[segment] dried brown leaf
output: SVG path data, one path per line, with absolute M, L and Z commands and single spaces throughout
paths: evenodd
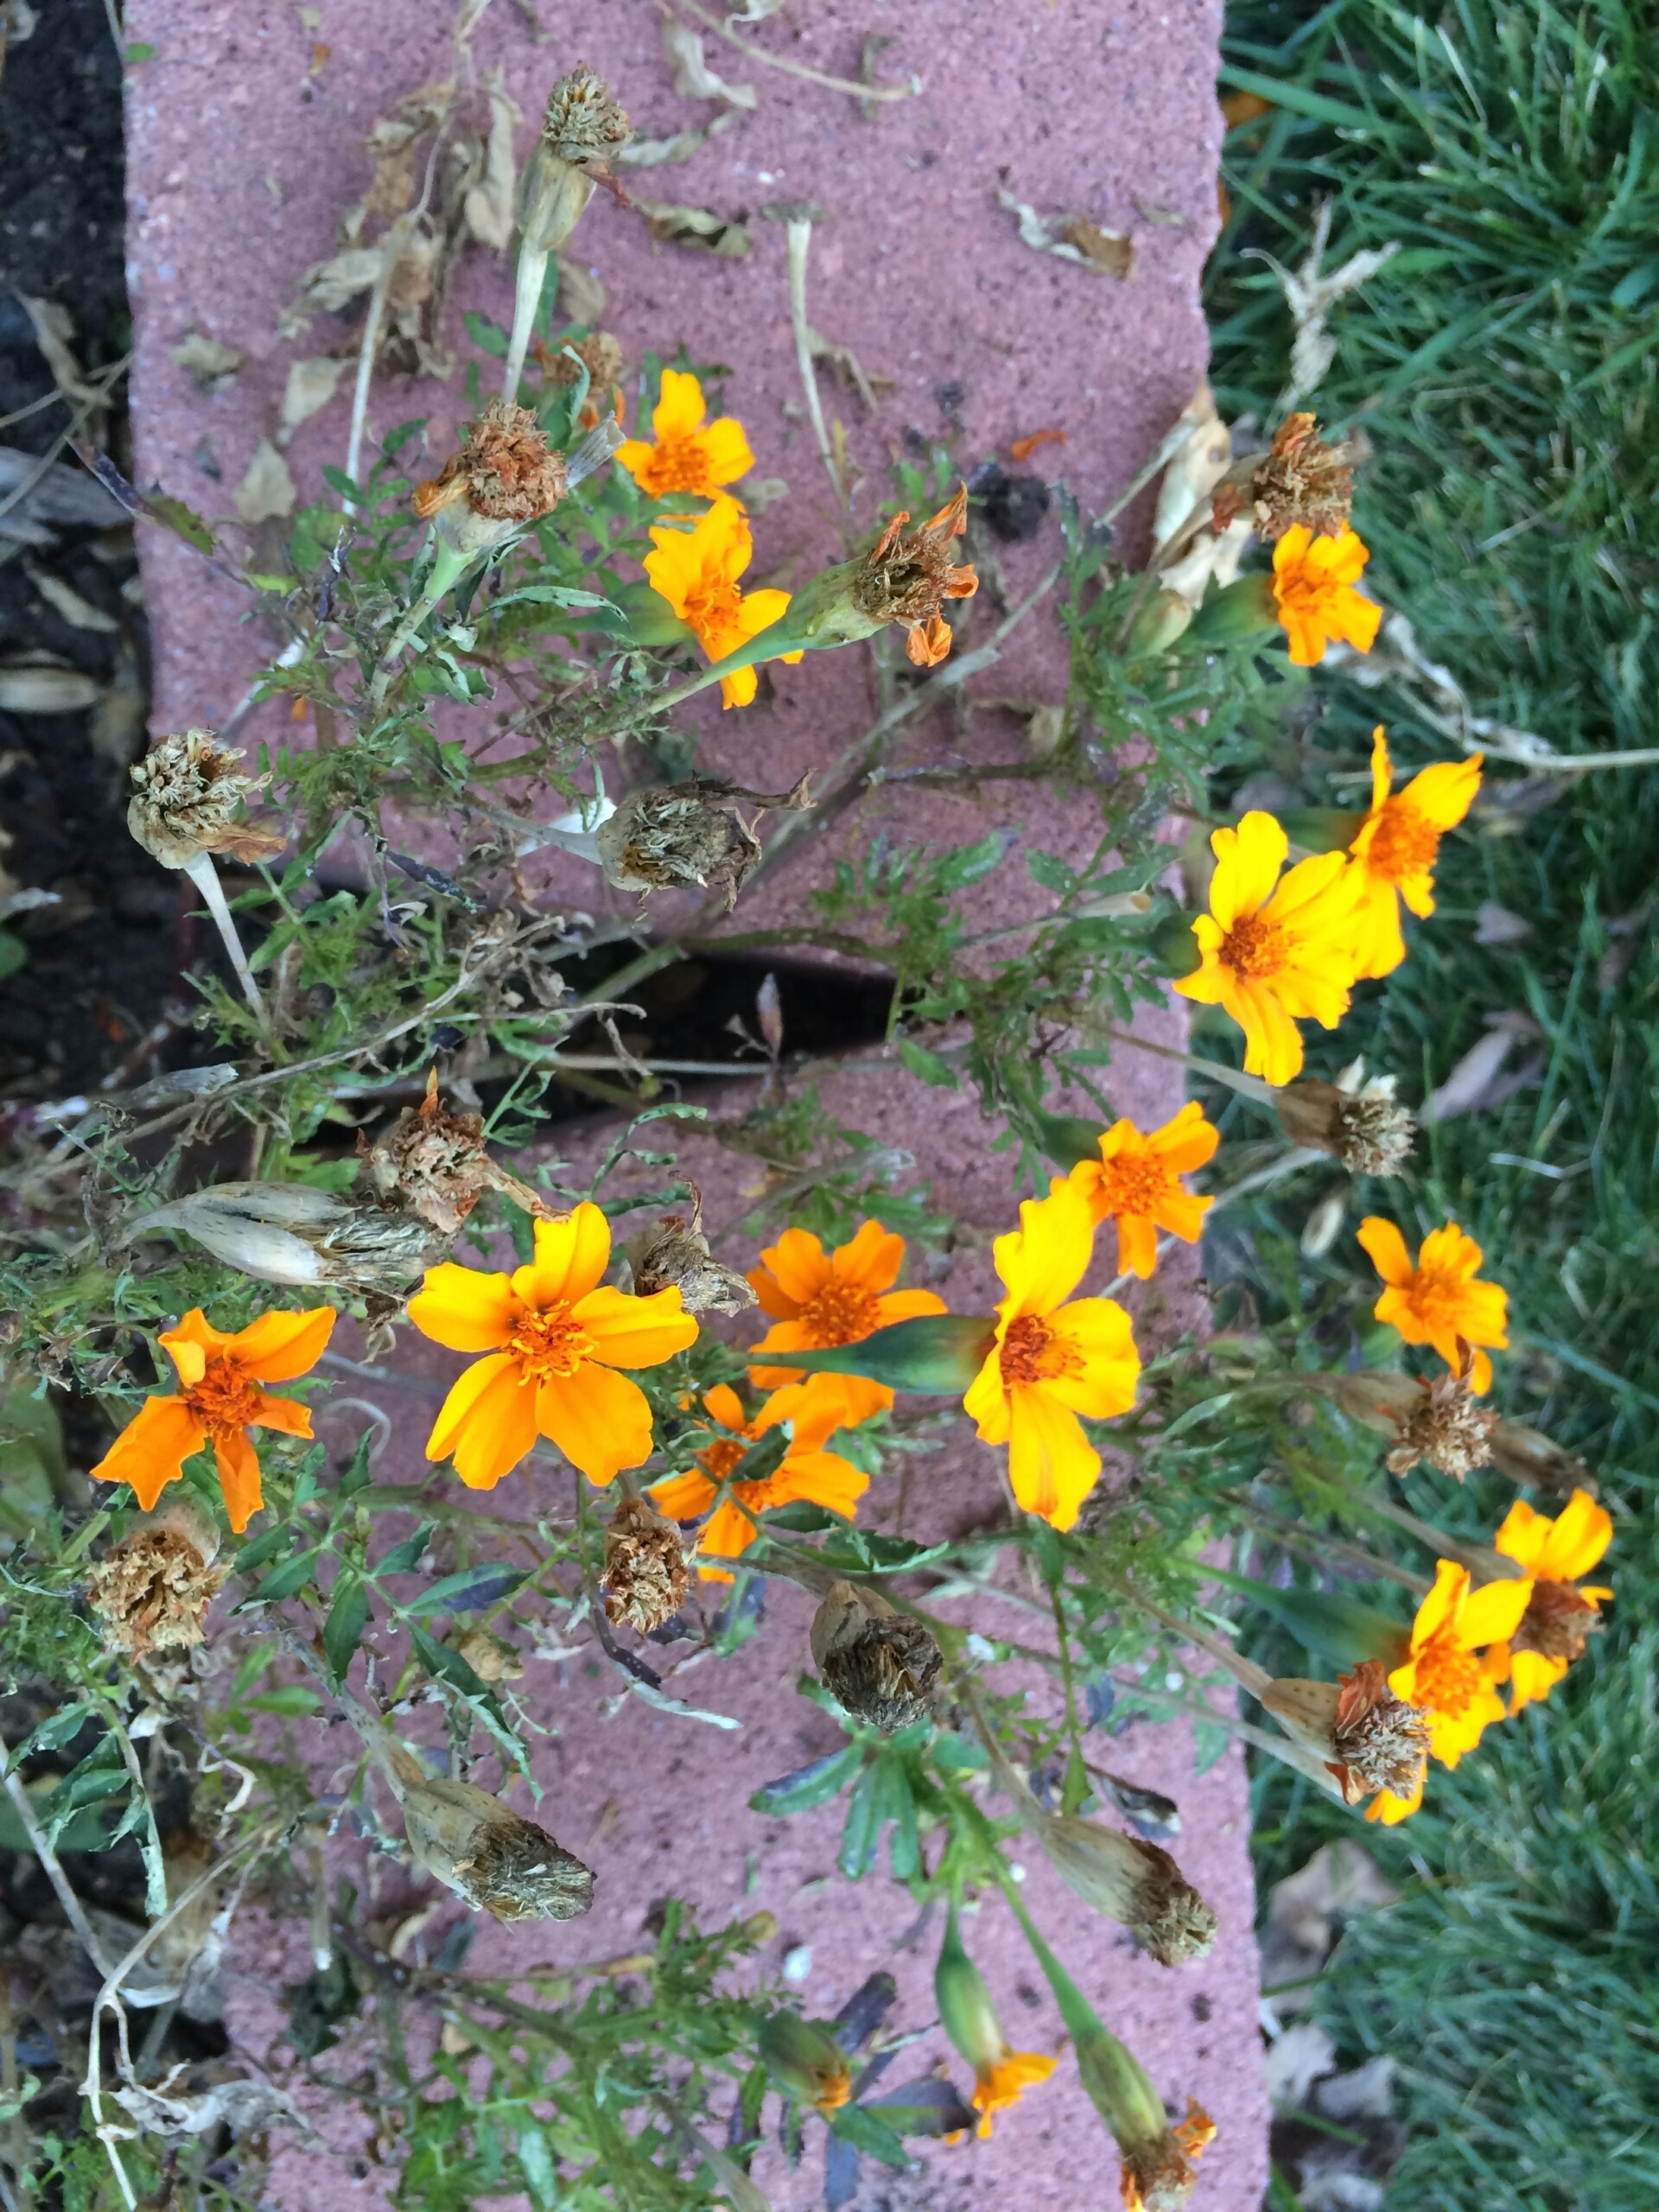
M 673 204 L 634 200 L 634 207 L 645 217 L 653 240 L 727 258 L 745 258 L 753 247 L 751 233 L 743 224 L 717 216 L 712 211 Z

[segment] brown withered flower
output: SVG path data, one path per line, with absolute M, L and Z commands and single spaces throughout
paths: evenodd
M 581 60 L 552 87 L 543 115 L 540 142 L 556 158 L 594 175 L 608 175 L 609 165 L 630 142 L 632 134 L 629 118 L 601 77 Z
M 644 1497 L 623 1497 L 607 1529 L 604 1540 L 604 1565 L 601 1580 L 607 1617 L 647 1636 L 671 1619 L 686 1600 L 690 1585 L 683 1541 L 677 1528 Z
M 404 1775 L 398 1791 L 410 1853 L 425 1870 L 468 1904 L 506 1923 L 536 1919 L 569 1920 L 591 1907 L 594 1877 L 588 1868 L 559 1846 L 550 1834 L 480 1787 L 450 1777 L 416 1772 Z
M 1285 1135 L 1296 1146 L 1333 1154 L 1353 1174 L 1385 1175 L 1396 1174 L 1411 1151 L 1416 1128 L 1411 1114 L 1394 1098 L 1395 1078 L 1391 1074 L 1376 1077 L 1361 1085 L 1356 1074 L 1353 1088 L 1306 1077 L 1273 1092 L 1273 1102 Z
M 712 779 L 695 778 L 683 783 L 645 786 L 628 793 L 591 835 L 607 879 L 617 888 L 648 894 L 653 889 L 697 887 L 715 890 L 731 912 L 741 887 L 764 855 L 753 823 L 743 821 L 734 810 L 746 802 L 762 810 L 810 807 L 806 779 L 786 794 L 766 795 Z
M 876 1592 L 860 1588 L 843 1580 L 832 1583 L 818 1607 L 810 1630 L 810 1652 L 825 1685 L 849 1714 L 890 1734 L 931 1717 L 935 1687 L 943 1662 L 938 1643 L 923 1624 L 903 1615 Z
M 410 503 L 422 520 L 463 500 L 479 520 L 497 524 L 526 524 L 551 512 L 566 494 L 568 476 L 563 459 L 551 449 L 532 412 L 501 397 L 492 397 L 467 429 L 459 451 L 445 461 L 437 477 L 416 485 Z
M 587 429 L 595 427 L 604 414 L 615 414 L 624 372 L 624 359 L 619 341 L 609 332 L 597 331 L 581 340 L 568 340 L 555 346 L 537 340 L 530 349 L 550 386 L 563 390 L 577 385 L 583 367 L 589 377 L 588 391 L 576 419 L 576 428 Z
M 1399 1443 L 1434 1387 L 1408 1375 L 1395 1372 L 1361 1370 L 1339 1375 L 1306 1374 L 1295 1377 L 1295 1389 L 1332 1397 L 1346 1414 Z M 1490 1463 L 1515 1481 L 1564 1496 L 1580 1487 L 1594 1494 L 1594 1480 L 1585 1462 L 1540 1431 L 1499 1416 L 1486 1433 L 1484 1458 L 1466 1460 L 1463 1471 Z M 1436 1446 L 1448 1455 L 1444 1464 L 1420 1447 L 1418 1453 L 1448 1472 L 1456 1472 L 1459 1440 L 1454 1436 Z M 1478 1443 L 1465 1427 L 1460 1448 L 1471 1452 Z M 1477 1414 L 1484 1410 L 1471 1398 Z
M 1395 1441 L 1385 1455 L 1385 1466 L 1396 1476 L 1409 1474 L 1421 1460 L 1461 1482 L 1472 1471 L 1493 1464 L 1492 1440 L 1501 1420 L 1497 1413 L 1474 1395 L 1465 1376 L 1443 1372 L 1427 1381 L 1418 1378 L 1418 1400 L 1396 1424 Z
M 391 1129 L 368 1148 L 359 1144 L 362 1173 L 381 1202 L 398 1205 L 445 1237 L 457 1235 L 486 1189 L 498 1190 L 534 1217 L 552 1220 L 562 1218 L 543 1195 L 494 1161 L 485 1150 L 483 1116 L 456 1112 L 442 1104 L 435 1067 L 429 1074 L 425 1094 L 419 1107 L 404 1109 Z
M 206 1617 L 230 1569 L 213 1565 L 219 1547 L 218 1531 L 194 1506 L 179 1503 L 140 1522 L 87 1571 L 86 1595 L 106 1652 L 137 1660 L 155 1651 L 188 1649 L 203 1642 Z
M 234 765 L 245 757 L 241 751 L 219 746 L 211 730 L 195 728 L 165 737 L 129 772 L 135 791 L 127 809 L 130 833 L 156 860 L 169 868 L 185 869 L 203 853 L 222 854 L 245 862 L 258 861 L 281 850 L 286 841 L 238 818 L 242 809 L 269 779 L 241 774 Z
M 1192 2164 L 1217 2134 L 1217 2125 L 1196 2101 L 1189 2097 L 1185 2118 L 1157 2136 L 1123 2149 L 1121 2183 L 1123 2212 L 1179 2212 L 1187 2205 L 1198 2181 Z
M 623 1249 L 632 1268 L 633 1293 L 646 1297 L 665 1288 L 677 1288 L 683 1310 L 695 1314 L 711 1311 L 734 1314 L 756 1303 L 756 1294 L 747 1277 L 715 1261 L 702 1229 L 702 1200 L 696 1185 L 690 1184 L 693 1211 L 690 1219 L 675 1214 L 659 1217 L 654 1228 L 626 1241 Z
M 1341 1788 L 1346 1802 L 1352 1804 L 1382 1789 L 1405 1798 L 1413 1796 L 1428 1753 L 1429 1732 L 1425 1714 L 1394 1694 L 1381 1662 L 1365 1660 L 1335 1683 L 1301 1678 L 1276 1678 L 1260 1692 L 1261 1700 L 1293 1737 L 1318 1753 Z
M 1331 445 L 1319 438 L 1315 416 L 1309 412 L 1289 415 L 1274 435 L 1269 453 L 1256 463 L 1250 482 L 1256 528 L 1262 539 L 1273 543 L 1295 525 L 1306 526 L 1315 535 L 1339 536 L 1348 525 L 1353 492 L 1352 455 L 1345 444 Z
M 448 1639 L 449 1646 L 481 1680 L 488 1683 L 522 1679 L 524 1670 L 523 1662 L 512 1648 L 480 1628 L 471 1628 Z
M 950 633 L 939 612 L 944 600 L 970 598 L 978 588 L 974 567 L 953 563 L 950 543 L 966 530 L 967 499 L 966 485 L 959 485 L 954 498 L 914 531 L 904 531 L 909 512 L 903 510 L 889 521 L 872 550 L 854 565 L 849 584 L 853 603 L 861 613 L 878 623 L 898 622 L 907 628 L 906 654 L 915 665 L 931 666 L 944 659 L 950 649 Z
M 1185 1879 L 1173 1857 L 1157 1845 L 1080 1816 L 1045 1814 L 1032 1827 L 1057 1872 L 1087 1904 L 1128 1928 L 1143 1948 L 1160 1965 L 1173 1967 L 1207 1955 L 1218 1926 L 1218 1917 Z

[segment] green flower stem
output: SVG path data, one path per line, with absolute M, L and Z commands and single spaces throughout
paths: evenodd
M 381 706 L 395 675 L 399 657 L 416 637 L 423 623 L 464 575 L 475 556 L 462 551 L 438 537 L 432 568 L 421 595 L 407 611 L 380 660 L 371 689 L 372 703 L 377 710 Z

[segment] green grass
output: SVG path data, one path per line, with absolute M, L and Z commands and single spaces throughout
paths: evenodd
M 1611 1625 L 1548 1705 L 1494 1732 L 1455 1775 L 1435 1770 L 1427 1810 L 1400 1831 L 1361 1830 L 1274 1770 L 1256 1777 L 1258 1871 L 1269 1885 L 1332 1834 L 1359 1834 L 1405 1892 L 1398 1905 L 1352 1926 L 1320 1985 L 1317 2012 L 1352 2058 L 1386 2050 L 1398 2058 L 1409 2142 L 1388 2199 L 1401 2212 L 1651 2212 L 1659 2197 L 1659 1720 L 1656 1716 L 1659 1230 L 1653 1171 L 1659 1147 L 1659 909 L 1635 921 L 1659 887 L 1659 772 L 1649 766 L 1530 785 L 1536 809 L 1485 811 L 1442 857 L 1440 912 L 1412 933 L 1412 956 L 1317 1058 L 1324 1072 L 1362 1046 L 1416 1098 L 1444 1077 L 1494 1013 L 1526 1012 L 1542 1033 L 1514 1057 L 1536 1061 L 1535 1081 L 1504 1103 L 1427 1133 L 1413 1185 L 1370 1187 L 1369 1204 L 1397 1210 L 1408 1234 L 1451 1216 L 1475 1233 L 1511 1294 L 1515 1351 L 1501 1363 L 1501 1400 L 1585 1455 L 1617 1520 Z M 1363 246 L 1401 248 L 1376 279 L 1332 311 L 1338 359 L 1312 405 L 1372 442 L 1355 521 L 1374 553 L 1367 582 L 1463 685 L 1473 711 L 1535 732 L 1567 753 L 1625 749 L 1659 742 L 1659 45 L 1650 10 L 1452 4 L 1433 22 L 1376 0 L 1338 0 L 1316 12 L 1234 0 L 1225 42 L 1231 83 L 1274 99 L 1274 113 L 1230 136 L 1226 168 L 1236 210 L 1211 272 L 1216 385 L 1225 413 L 1268 415 L 1284 381 L 1291 328 L 1277 283 L 1248 246 L 1300 263 L 1320 199 L 1333 201 L 1328 270 Z M 1338 679 L 1325 688 L 1325 716 L 1274 765 L 1328 804 L 1331 769 L 1358 768 L 1377 718 L 1408 769 L 1454 750 L 1399 691 L 1364 692 Z M 1501 1482 L 1451 1487 L 1414 1476 L 1410 1502 L 1450 1525 L 1490 1532 L 1510 1494 Z M 1477 946 L 1473 914 L 1484 899 L 1524 916 L 1534 933 L 1515 950 Z M 1491 782 L 1515 794 L 1522 772 L 1494 763 Z M 1257 1225 L 1295 1232 L 1288 1205 Z

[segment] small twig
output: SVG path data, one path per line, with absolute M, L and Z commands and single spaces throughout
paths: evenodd
M 918 96 L 923 88 L 922 79 L 913 74 L 909 86 L 885 86 L 857 82 L 828 74 L 770 52 L 740 37 L 697 0 L 679 0 L 679 4 L 709 29 L 732 45 L 749 60 L 826 88 L 844 92 L 861 101 L 893 101 Z

